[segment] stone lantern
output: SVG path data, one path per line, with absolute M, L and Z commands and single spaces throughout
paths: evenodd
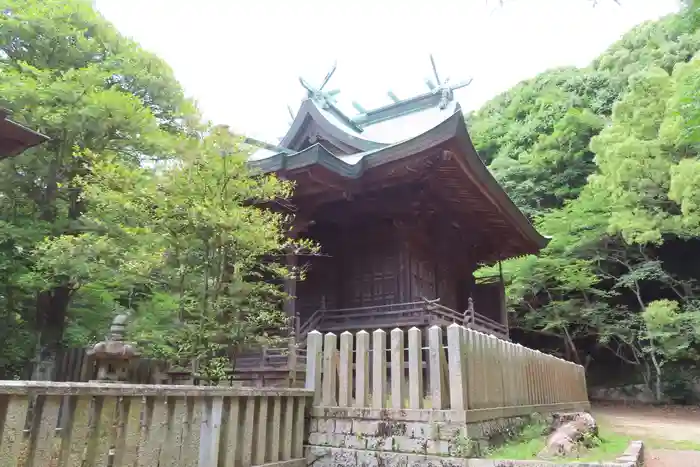
M 124 342 L 124 338 L 127 315 L 121 314 L 114 318 L 110 330 L 110 334 L 105 340 L 94 345 L 94 347 L 87 352 L 89 356 L 95 359 L 98 368 L 97 377 L 97 381 L 104 382 L 125 382 L 128 377 L 128 371 L 132 363 L 138 359 L 140 354 L 134 346 Z

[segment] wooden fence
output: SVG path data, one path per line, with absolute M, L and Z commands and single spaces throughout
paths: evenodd
M 10 381 L 0 381 L 0 467 L 153 467 L 157 466 L 180 467 L 256 466 L 297 467 L 306 466 L 303 456 L 304 414 L 312 391 L 289 389 L 277 390 L 182 386 Z
M 97 367 L 94 357 L 89 356 L 86 348 L 68 348 L 58 350 L 53 356 L 53 362 L 48 372 L 37 371 L 34 365 L 26 374 L 27 378 L 36 380 L 62 382 L 86 382 L 97 379 Z M 129 383 L 138 384 L 156 384 L 167 383 L 170 378 L 165 372 L 167 366 L 167 362 L 145 358 L 139 358 L 129 369 L 126 379 Z
M 396 328 L 388 334 L 382 330 L 373 331 L 370 344 L 370 334 L 364 331 L 353 334 L 345 331 L 339 338 L 333 333 L 310 332 L 307 340 L 308 350 L 306 380 L 306 388 L 314 391 L 314 406 L 383 409 L 419 409 L 473 411 L 482 412 L 481 419 L 495 418 L 585 406 L 588 402 L 584 370 L 582 366 L 453 323 L 445 329 L 435 326 L 428 329 L 427 340 L 420 329 L 412 328 L 406 333 Z
M 256 386 L 297 387 L 296 376 L 298 371 L 303 372 L 305 361 L 305 348 L 291 348 L 287 346 L 278 348 L 263 347 L 242 352 L 236 358 L 236 371 L 227 370 L 227 377 L 218 385 L 239 386 Z M 55 353 L 53 363 L 48 371 L 36 372 L 33 368 L 28 371 L 26 377 L 33 380 L 65 382 L 87 382 L 97 379 L 97 366 L 94 357 L 90 357 L 85 348 L 73 348 L 71 349 L 62 349 Z M 133 384 L 171 384 L 198 385 L 202 382 L 192 376 L 192 367 L 187 368 L 173 369 L 164 361 L 145 358 L 139 358 L 131 364 L 124 381 Z M 303 377 L 301 377 L 300 386 L 303 386 Z

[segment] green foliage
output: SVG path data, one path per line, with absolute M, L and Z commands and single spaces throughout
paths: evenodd
M 676 256 L 681 248 L 692 248 L 700 233 L 700 197 L 700 35 L 697 11 L 690 7 L 680 14 L 638 26 L 585 69 L 552 70 L 522 83 L 487 104 L 471 116 L 470 127 L 476 147 L 517 204 L 531 216 L 539 230 L 553 238 L 539 257 L 526 257 L 504 262 L 503 269 L 508 282 L 507 297 L 516 327 L 561 339 L 563 354 L 585 364 L 593 351 L 611 354 L 638 368 L 660 395 L 664 365 L 668 362 L 698 358 L 697 270 L 679 266 L 685 260 Z M 494 274 L 495 267 L 479 270 L 480 275 Z M 580 349 L 594 341 L 598 349 Z
M 689 11 L 684 15 L 671 15 L 658 21 L 644 23 L 634 28 L 593 62 L 593 68 L 600 71 L 608 71 L 623 87 L 629 76 L 652 67 L 658 67 L 670 74 L 677 63 L 687 62 L 700 48 L 700 34 L 696 27 L 688 21 L 693 12 Z
M 282 292 L 277 284 L 291 273 L 282 262 L 288 250 L 315 253 L 315 247 L 308 242 L 292 242 L 285 234 L 288 217 L 250 203 L 267 203 L 290 196 L 292 186 L 271 176 L 253 176 L 246 167 L 246 154 L 241 152 L 236 141 L 225 130 L 217 129 L 200 141 L 193 140 L 183 144 L 175 163 L 148 168 L 122 162 L 117 157 L 91 156 L 92 171 L 79 182 L 90 211 L 80 218 L 83 233 L 56 237 L 42 243 L 37 249 L 35 273 L 52 285 L 76 289 L 91 286 L 113 295 L 132 315 L 132 336 L 150 355 L 178 362 L 199 361 L 200 371 L 212 380 L 221 379 L 222 369 L 242 346 L 259 341 L 285 324 L 281 309 Z
M 100 285 L 68 288 L 48 282 L 37 274 L 34 260 L 40 256 L 44 238 L 76 233 L 78 219 L 88 208 L 76 180 L 91 173 L 93 161 L 89 154 L 131 162 L 152 158 L 168 158 L 174 155 L 178 140 L 193 133 L 190 124 L 198 119 L 192 105 L 184 99 L 182 89 L 165 63 L 122 36 L 84 0 L 3 0 L 0 14 L 0 105 L 14 111 L 14 119 L 49 136 L 50 141 L 17 157 L 0 162 L 0 319 L 13 324 L 0 332 L 8 332 L 6 343 L 0 350 L 0 373 L 22 366 L 35 353 L 36 347 L 54 347 L 62 341 L 64 328 L 67 345 L 83 345 L 101 337 L 115 309 L 114 296 Z
M 562 206 L 564 202 L 577 196 L 589 173 L 594 169 L 593 156 L 588 147 L 589 138 L 600 131 L 604 124 L 603 115 L 608 114 L 617 94 L 606 74 L 593 71 L 585 73 L 575 69 L 559 69 L 546 72 L 529 81 L 524 82 L 488 103 L 470 117 L 470 130 L 475 146 L 494 174 L 518 205 L 528 214 L 535 215 L 544 210 Z

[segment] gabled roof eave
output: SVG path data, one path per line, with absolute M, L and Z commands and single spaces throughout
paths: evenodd
M 342 129 L 330 121 L 323 115 L 315 102 L 310 99 L 304 100 L 289 129 L 278 145 L 286 148 L 290 147 L 299 133 L 303 132 L 306 123 L 309 119 L 314 121 L 323 132 L 327 133 L 330 137 L 356 149 L 360 152 L 377 149 L 386 146 L 386 144 L 368 140 L 355 136 Z
M 9 142 L 14 142 L 14 144 L 8 144 L 7 147 L 12 149 L 6 149 L 6 152 L 0 154 L 0 159 L 15 156 L 28 149 L 51 139 L 44 135 L 10 119 L 8 110 L 0 108 L 0 139 Z
M 539 233 L 506 193 L 478 155 L 470 139 L 463 113 L 458 110 L 435 127 L 415 137 L 368 152 L 355 164 L 347 164 L 318 143 L 304 150 L 292 155 L 279 154 L 256 162 L 254 165 L 266 172 L 274 172 L 299 169 L 317 164 L 346 178 L 360 178 L 366 170 L 403 159 L 420 152 L 455 140 L 462 155 L 457 161 L 465 172 L 480 181 L 486 192 L 484 193 L 524 237 L 531 241 L 536 250 L 530 253 L 534 254 L 548 244 L 549 239 Z
M 483 181 L 487 190 L 496 203 L 518 228 L 522 234 L 531 240 L 536 245 L 539 251 L 547 245 L 551 239 L 539 233 L 521 210 L 517 206 L 495 178 L 477 153 L 469 136 L 465 120 L 463 115 L 460 116 L 461 123 L 458 127 L 456 138 L 465 156 L 463 162 L 467 163 L 468 169 L 472 170 L 476 177 Z

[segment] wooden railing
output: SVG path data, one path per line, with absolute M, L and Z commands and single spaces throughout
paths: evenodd
M 10 381 L 0 381 L 0 467 L 67 467 L 79 466 L 100 467 L 183 467 L 252 466 L 301 467 L 306 465 L 303 452 L 304 413 L 313 392 L 293 389 L 242 389 L 211 387 Z
M 492 319 L 477 313 L 471 307 L 466 310 L 464 316 L 463 325 L 469 328 L 495 335 L 499 337 L 509 337 L 509 330 L 507 326 Z
M 439 299 L 434 300 L 424 300 L 425 308 L 429 315 L 448 322 L 451 323 L 463 324 L 464 316 L 460 313 L 439 303 Z
M 332 333 L 322 334 L 315 331 L 309 333 L 307 344 L 306 388 L 314 391 L 314 407 L 351 407 L 373 409 L 422 409 L 467 411 L 467 418 L 473 421 L 587 407 L 588 401 L 584 370 L 582 366 L 453 323 L 445 329 L 434 325 L 428 330 L 427 349 L 423 345 L 423 331 L 415 327 L 405 332 L 397 327 L 388 334 L 380 328 L 371 334 L 363 331 L 357 333 L 343 332 L 339 337 Z M 444 347 L 444 334 L 448 343 Z
M 448 325 L 454 322 L 499 337 L 508 337 L 508 327 L 504 324 L 475 312 L 471 300 L 469 308 L 463 314 L 439 303 L 440 299 L 429 300 L 425 299 L 420 301 L 404 303 L 362 307 L 335 309 L 318 309 L 301 325 L 297 336 L 298 342 L 303 343 L 308 333 L 314 330 L 331 331 L 374 329 L 384 327 L 424 327 L 432 325 Z

